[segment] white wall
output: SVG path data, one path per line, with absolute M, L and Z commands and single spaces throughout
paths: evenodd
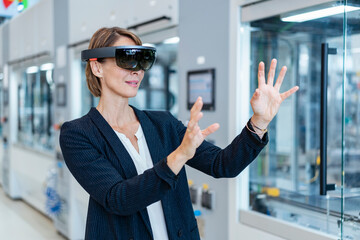
M 91 0 L 79 0 L 75 1 L 69 1 L 69 43 L 71 44 L 80 42 L 85 40 L 89 40 L 95 31 L 101 27 L 109 27 L 116 26 L 124 28 L 148 21 L 163 16 L 167 16 L 172 19 L 169 21 L 162 21 L 148 25 L 144 28 L 139 28 L 137 33 L 141 35 L 147 32 L 177 25 L 178 23 L 178 0 L 159 0 L 155 1 L 145 0 L 135 0 L 131 1 L 119 0 L 109 0 L 105 1 Z
M 229 28 L 228 23 L 229 5 L 229 1 L 205 0 L 192 1 L 188 0 L 181 0 L 179 3 L 179 35 L 180 39 L 178 60 L 179 64 L 179 77 L 180 81 L 179 96 L 179 118 L 185 123 L 190 118 L 190 113 L 187 107 L 187 73 L 191 71 L 215 68 L 215 111 L 204 111 L 204 116 L 199 123 L 202 130 L 211 124 L 216 122 L 220 124 L 220 129 L 208 137 L 208 140 L 213 140 L 217 146 L 224 147 L 228 144 L 228 121 L 229 111 L 235 111 L 229 108 L 228 89 L 229 91 L 229 73 L 228 69 L 229 61 Z M 203 214 L 201 217 L 204 221 L 204 240 L 209 240 L 228 239 L 229 235 L 228 230 L 228 216 L 229 212 L 228 199 L 229 192 L 228 191 L 229 179 L 215 179 L 189 167 L 187 169 L 188 178 L 192 180 L 196 186 L 201 188 L 204 183 L 208 184 L 210 189 L 215 192 L 215 204 L 214 209 L 210 211 L 203 208 L 200 205 L 194 206 L 195 210 L 201 210 Z M 200 65 L 197 61 L 198 57 L 203 57 L 206 61 Z
M 9 61 L 12 61 L 21 59 L 41 53 L 46 52 L 52 53 L 53 49 L 53 30 L 53 0 L 42 0 L 28 10 L 12 19 L 9 24 L 9 53 L 10 51 Z

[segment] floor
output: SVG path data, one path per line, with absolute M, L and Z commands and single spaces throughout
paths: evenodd
M 66 238 L 62 237 L 56 230 L 52 221 L 19 199 L 15 201 L 10 199 L 4 192 L 0 186 L 0 239 L 9 240 L 65 240 Z

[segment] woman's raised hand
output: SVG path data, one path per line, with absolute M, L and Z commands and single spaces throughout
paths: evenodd
M 267 83 L 266 82 L 264 69 L 265 69 L 264 63 L 262 62 L 259 63 L 258 76 L 258 87 L 252 97 L 250 102 L 253 110 L 254 115 L 252 116 L 251 121 L 254 125 L 262 129 L 266 129 L 271 120 L 274 118 L 277 113 L 282 102 L 291 95 L 296 92 L 300 87 L 296 86 L 285 92 L 280 94 L 279 91 L 286 73 L 287 68 L 283 66 L 274 86 L 275 69 L 276 71 L 277 59 L 272 59 L 270 69 L 268 74 Z
M 186 162 L 193 157 L 197 149 L 201 144 L 207 136 L 219 129 L 219 124 L 215 123 L 203 130 L 201 130 L 198 124 L 203 115 L 201 111 L 203 104 L 202 98 L 198 96 L 198 98 L 191 109 L 190 114 L 190 119 L 184 136 L 181 145 L 172 153 L 168 157 L 168 165 L 172 171 L 176 174 L 178 173 Z
M 201 130 L 198 124 L 199 120 L 203 117 L 203 113 L 201 111 L 203 105 L 202 98 L 198 96 L 198 98 L 191 109 L 190 114 L 190 119 L 188 123 L 187 129 L 182 142 L 179 148 L 182 150 L 187 159 L 191 159 L 194 155 L 197 147 L 199 147 L 206 137 L 212 133 L 219 129 L 219 124 L 215 123 L 203 130 Z

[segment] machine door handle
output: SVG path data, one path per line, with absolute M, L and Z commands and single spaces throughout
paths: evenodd
M 320 195 L 326 195 L 328 191 L 335 190 L 335 184 L 327 184 L 327 97 L 328 75 L 328 54 L 337 54 L 337 48 L 328 48 L 328 43 L 322 43 L 321 48 L 321 104 L 320 127 Z

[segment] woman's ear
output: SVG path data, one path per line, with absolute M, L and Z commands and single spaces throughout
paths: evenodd
M 103 77 L 103 72 L 102 65 L 97 61 L 90 61 L 90 65 L 92 72 L 95 76 L 99 78 Z

